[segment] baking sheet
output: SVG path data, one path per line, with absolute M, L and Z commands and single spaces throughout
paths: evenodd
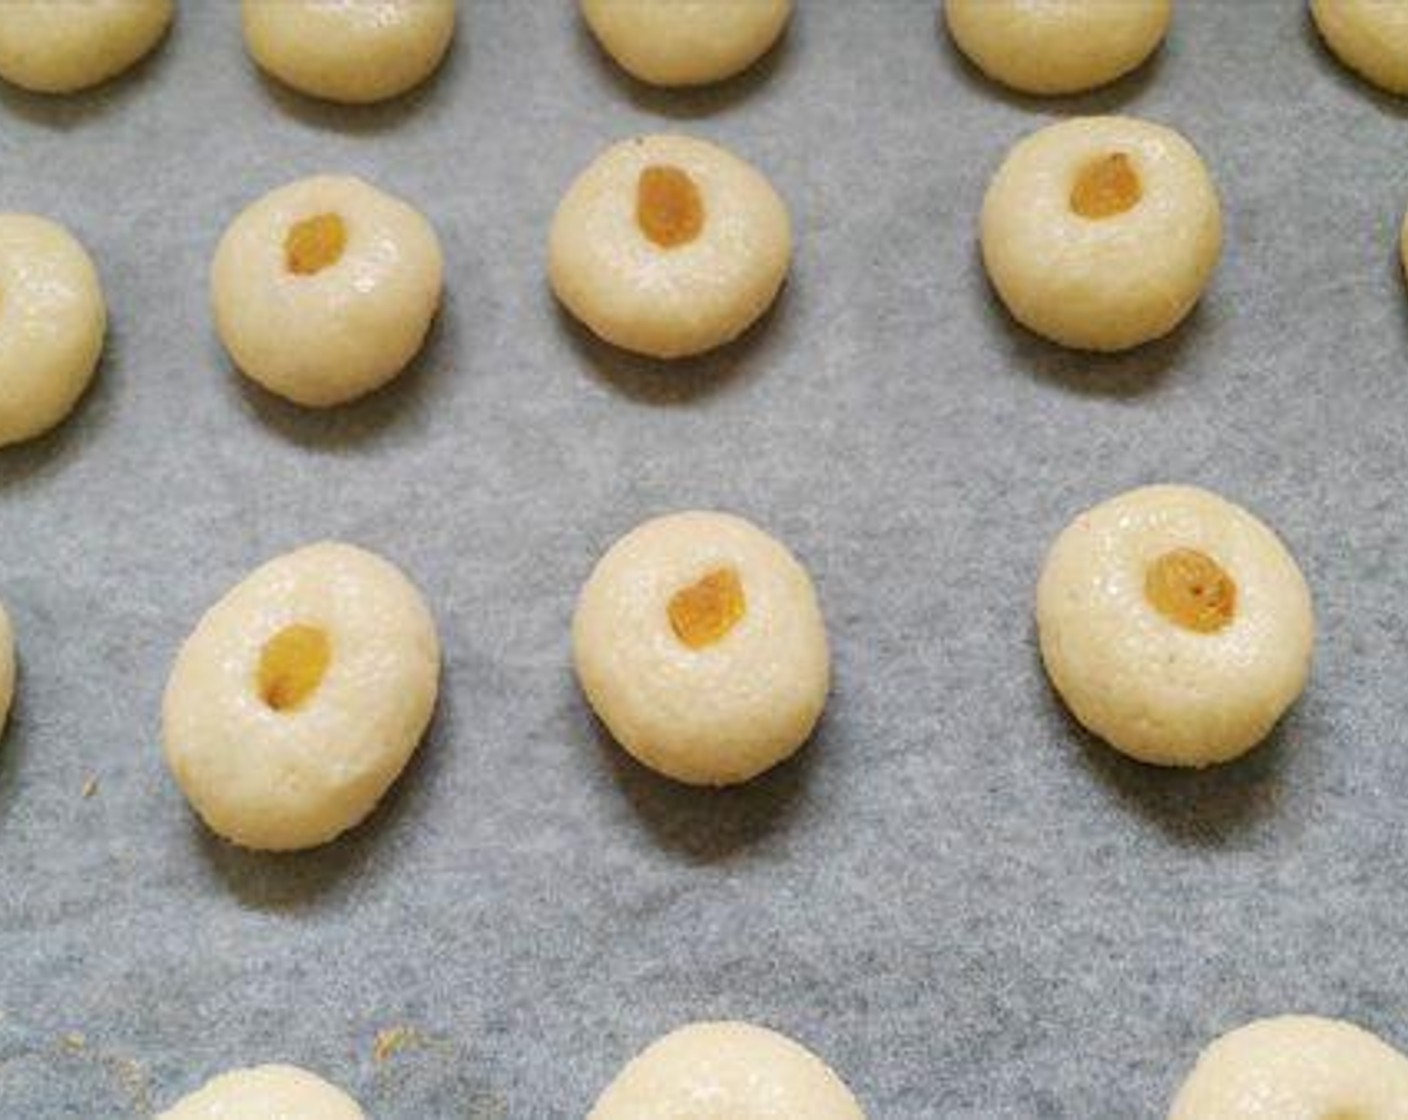
M 99 260 L 114 324 L 98 384 L 69 424 L 41 443 L 0 454 L 0 590 L 17 623 L 23 663 L 19 704 L 0 753 L 0 1117 L 144 1117 L 228 1066 L 280 1059 L 309 1066 L 351 1090 L 375 1118 L 579 1118 L 623 1061 L 663 1031 L 698 1017 L 748 1017 L 801 1038 L 840 1069 L 876 1120 L 1160 1117 L 1201 1045 L 1247 1018 L 1293 1010 L 1348 1016 L 1408 1047 L 1408 862 L 1403 837 L 1408 502 L 1408 325 L 1394 242 L 1408 192 L 1404 104 L 1373 94 L 1324 55 L 1297 0 L 1184 0 L 1159 60 L 1107 92 L 1051 103 L 1004 94 L 975 76 L 940 37 L 931 0 L 802 0 L 785 47 L 743 80 L 699 94 L 649 92 L 604 64 L 565 1 L 467 2 L 448 68 L 423 91 L 389 107 L 347 111 L 302 100 L 259 79 L 242 57 L 234 2 L 186 2 L 167 46 L 135 75 L 96 94 L 58 101 L 0 92 L 3 206 L 47 213 L 71 225 Z M 400 562 L 429 594 L 447 652 L 442 706 L 420 755 L 371 823 L 326 850 L 282 859 L 241 853 L 196 825 L 158 756 L 158 702 L 172 655 L 202 610 L 259 561 L 322 536 L 352 539 Z M 1079 508 L 1155 479 L 1201 483 L 1253 507 L 1286 537 L 1312 581 L 1322 633 L 1310 692 L 1270 743 L 1243 762 L 1205 775 L 1160 773 L 1125 761 L 1080 734 L 1050 695 L 1035 653 L 1029 603 L 1046 543 Z M 570 677 L 567 631 L 574 595 L 600 550 L 647 515 L 696 505 L 741 511 L 780 535 L 813 569 L 835 642 L 836 690 L 819 736 L 794 763 L 741 790 L 715 795 L 676 787 L 634 766 L 597 731 Z M 993 304 L 975 254 L 975 220 L 986 180 L 1012 140 L 1061 114 L 1125 110 L 1179 126 L 1204 150 L 1225 198 L 1227 251 L 1204 306 L 1173 339 L 1119 359 L 1067 355 L 1016 329 Z M 740 345 L 666 370 L 595 344 L 556 310 L 543 282 L 544 231 L 562 189 L 597 151 L 620 136 L 667 128 L 718 139 L 764 169 L 791 204 L 798 238 L 794 277 L 776 311 Z M 444 317 L 416 370 L 376 399 L 330 414 L 303 413 L 239 382 L 211 334 L 203 279 L 216 238 L 238 208 L 275 184 L 324 169 L 362 174 L 423 207 L 442 233 L 450 279 Z

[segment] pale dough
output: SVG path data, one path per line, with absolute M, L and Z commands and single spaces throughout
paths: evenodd
M 243 0 L 243 27 L 247 47 L 258 66 L 287 85 L 309 95 L 343 103 L 368 103 L 396 97 L 421 83 L 438 68 L 453 38 L 456 12 L 454 0 Z
M 719 1022 L 688 1025 L 658 1040 L 628 1064 L 597 1101 L 587 1120 L 865 1120 L 862 1108 L 835 1072 L 808 1050 L 777 1032 L 739 1022 Z
M 1111 82 L 1142 64 L 1162 42 L 1171 18 L 1172 0 L 946 0 L 945 11 L 949 32 L 962 52 L 989 77 L 1019 91 L 1048 95 L 1082 92 Z
M 1217 192 L 1197 151 L 1176 131 L 1131 117 L 1076 118 L 1043 128 L 1019 142 L 1007 156 L 986 194 L 981 221 L 982 252 L 990 279 L 1014 318 L 1035 332 L 1069 347 L 1098 351 L 1121 351 L 1167 334 L 1188 315 L 1203 292 L 1221 252 L 1221 215 Z M 1123 160 L 1137 180 L 1141 193 L 1130 209 L 1100 217 L 1085 217 L 1074 209 L 1075 192 L 1084 172 L 1111 158 Z
M 13 629 L 4 605 L 0 602 L 0 733 L 5 728 L 13 698 L 15 679 L 15 661 Z
M 344 1092 L 307 1071 L 287 1065 L 267 1065 L 228 1072 L 215 1078 L 159 1116 L 156 1120 L 367 1120 L 361 1108 Z
M 1381 89 L 1400 95 L 1408 94 L 1408 5 L 1398 0 L 1310 0 L 1313 17 L 1323 39 L 1342 63 Z
M 1408 1120 L 1408 1058 L 1367 1031 L 1343 1021 L 1303 1016 L 1288 1016 L 1257 1021 L 1221 1037 L 1203 1052 L 1172 1106 L 1168 1120 Z
M 245 847 L 268 850 L 296 850 L 328 842 L 367 817 L 412 756 L 430 720 L 437 695 L 440 653 L 434 622 L 419 592 L 397 568 L 373 554 L 348 545 L 328 542 L 305 547 L 263 565 L 229 592 L 204 616 L 179 653 L 166 688 L 164 711 L 165 757 L 180 787 L 211 830 Z M 290 683 L 308 665 L 306 656 L 266 679 L 264 671 L 272 640 L 291 631 L 320 633 L 325 641 L 325 668 L 303 679 L 309 687 L 295 694 Z
M 1408 277 L 1408 214 L 1406 214 L 1400 232 L 1400 257 L 1405 273 L 1405 277 Z
M 106 306 L 95 265 L 78 241 L 60 225 L 40 217 L 18 214 L 0 214 L 0 446 L 32 438 L 55 426 L 66 417 L 91 381 L 103 347 L 106 328 Z
M 642 81 L 661 86 L 693 86 L 724 80 L 748 68 L 775 44 L 788 22 L 792 0 L 581 0 L 582 15 L 605 51 L 626 71 Z
M 211 272 L 212 304 L 219 334 L 238 367 L 255 382 L 299 404 L 324 408 L 353 400 L 391 381 L 419 352 L 439 306 L 443 272 L 442 252 L 434 229 L 415 208 L 353 177 L 319 176 L 295 182 L 271 192 L 244 210 L 228 228 L 217 249 Z M 314 272 L 296 272 L 290 264 L 289 243 L 297 227 L 334 216 L 345 230 L 345 243 L 335 260 Z
M 607 150 L 573 183 L 558 208 L 550 233 L 549 257 L 551 285 L 561 302 L 596 334 L 619 347 L 657 357 L 674 358 L 705 352 L 740 335 L 769 308 L 785 278 L 791 257 L 790 221 L 785 205 L 764 176 L 742 160 L 713 144 L 679 135 L 653 135 L 621 142 Z M 650 238 L 641 223 L 638 203 L 642 177 L 653 169 L 675 169 L 692 182 L 702 206 L 698 234 L 686 243 L 665 247 Z
M 0 3 L 0 76 L 19 86 L 42 93 L 70 93 L 96 85 L 122 73 L 150 52 L 162 38 L 173 17 L 173 0 L 5 0 Z
M 1054 686 L 1081 724 L 1127 755 L 1158 765 L 1199 767 L 1230 760 L 1259 743 L 1304 689 L 1311 663 L 1314 626 L 1310 594 L 1298 566 L 1275 534 L 1247 511 L 1204 490 L 1182 486 L 1152 486 L 1122 494 L 1082 514 L 1059 536 L 1049 553 L 1037 590 L 1037 618 L 1042 656 Z M 1192 551 L 1213 561 L 1234 586 L 1234 598 L 1220 629 L 1208 632 L 1186 627 L 1156 608 L 1148 590 L 1157 561 Z M 1199 577 L 1199 591 L 1209 591 L 1212 581 Z
M 572 629 L 576 670 L 590 704 L 617 741 L 643 764 L 684 783 L 718 786 L 744 782 L 792 755 L 807 740 L 823 709 L 829 688 L 829 652 L 824 622 L 810 578 L 789 550 L 749 522 L 720 512 L 684 512 L 647 521 L 616 543 L 601 559 L 581 593 Z M 742 614 L 716 641 L 695 649 L 682 639 L 670 614 L 677 595 L 718 572 L 732 572 L 742 592 Z

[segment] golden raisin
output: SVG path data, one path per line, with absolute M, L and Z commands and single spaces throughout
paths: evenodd
M 658 165 L 643 168 L 638 179 L 636 214 L 638 224 L 646 237 L 660 247 L 669 249 L 684 245 L 696 239 L 702 231 L 705 217 L 702 197 L 692 178 L 681 168 Z
M 1143 197 L 1140 181 L 1129 158 L 1120 152 L 1092 161 L 1080 172 L 1071 195 L 1070 206 L 1075 213 L 1088 219 L 1099 219 L 1113 216 L 1131 210 Z
M 339 215 L 326 213 L 296 223 L 290 228 L 285 241 L 285 252 L 287 267 L 292 274 L 303 276 L 312 275 L 337 263 L 345 249 L 347 237 L 345 224 Z
M 737 574 L 732 568 L 722 568 L 709 573 L 696 582 L 674 594 L 668 605 L 668 616 L 674 632 L 683 643 L 693 649 L 701 649 L 723 639 L 742 618 L 746 609 L 744 590 Z
M 331 644 L 324 630 L 301 624 L 295 624 L 287 627 L 272 637 L 263 648 L 258 669 L 258 687 L 261 698 L 274 711 L 287 711 L 298 708 L 309 698 L 322 682 L 331 658 Z
M 1237 587 L 1231 577 L 1216 561 L 1200 551 L 1180 548 L 1166 553 L 1153 562 L 1146 572 L 1145 595 L 1159 613 L 1180 626 L 1199 633 L 1210 634 L 1219 631 L 1232 621 L 1236 611 Z

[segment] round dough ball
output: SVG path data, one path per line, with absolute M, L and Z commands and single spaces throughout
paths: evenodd
M 605 51 L 632 76 L 650 84 L 669 87 L 702 85 L 729 78 L 744 70 L 769 51 L 784 30 L 790 16 L 791 0 L 581 0 L 582 15 Z
M 236 217 L 221 240 L 212 267 L 212 302 L 219 335 L 240 370 L 269 390 L 304 406 L 329 407 L 353 400 L 390 382 L 419 352 L 439 306 L 443 273 L 442 253 L 434 230 L 418 210 L 354 177 L 319 176 L 294 182 L 264 196 Z
M 776 1032 L 741 1022 L 695 1023 L 662 1037 L 630 1062 L 600 1097 L 587 1120 L 858 1120 L 866 1120 L 859 1104 L 837 1075 L 810 1051 Z
M 1408 94 L 1408 6 L 1393 0 L 1310 0 L 1313 18 L 1325 42 L 1342 63 L 1379 88 L 1397 95 Z
M 90 383 L 102 351 L 106 329 L 106 307 L 95 265 L 78 241 L 60 225 L 39 217 L 19 214 L 0 214 L 0 446 L 29 439 L 48 431 L 67 416 Z
M 97 85 L 127 70 L 150 52 L 163 37 L 172 19 L 173 0 L 6 0 L 0 4 L 0 77 L 24 88 L 41 93 L 70 93 Z
M 1172 8 L 1170 0 L 1011 0 L 946 0 L 945 13 L 950 35 L 966 57 L 992 79 L 1022 92 L 1046 95 L 1082 92 L 1112 82 L 1142 64 L 1157 48 L 1167 32 Z
M 243 0 L 243 22 L 246 47 L 261 69 L 302 93 L 342 103 L 370 103 L 395 97 L 422 83 L 437 69 L 447 51 L 455 30 L 455 0 Z
M 1274 533 L 1247 511 L 1204 490 L 1182 486 L 1151 486 L 1122 494 L 1082 514 L 1059 535 L 1046 560 L 1036 595 L 1040 648 L 1051 681 L 1079 722 L 1123 753 L 1156 765 L 1200 767 L 1233 759 L 1259 743 L 1305 688 L 1315 633 L 1310 594 L 1298 566 Z
M 1013 317 L 1029 329 L 1065 346 L 1092 351 L 1121 351 L 1166 335 L 1186 317 L 1202 294 L 1220 255 L 1221 215 L 1216 190 L 1197 151 L 1181 136 L 1169 128 L 1126 117 L 1079 118 L 1047 126 L 1019 142 L 1004 161 L 986 194 L 981 221 L 982 254 L 991 280 Z
M 654 135 L 622 142 L 607 150 L 575 181 L 560 204 L 552 225 L 549 250 L 551 284 L 559 300 L 596 335 L 625 349 L 660 358 L 675 358 L 703 353 L 739 336 L 770 307 L 786 276 L 791 256 L 790 220 L 785 205 L 763 175 L 731 153 L 706 142 L 677 135 Z
M 431 718 L 438 689 L 439 649 L 434 623 L 420 593 L 396 567 L 369 552 L 344 544 L 326 542 L 302 548 L 263 565 L 229 592 L 204 616 L 181 650 L 165 690 L 163 729 L 166 759 L 181 789 L 210 828 L 235 843 L 260 850 L 295 850 L 327 843 L 368 816 L 410 759 Z
M 1408 1059 L 1373 1035 L 1349 1023 L 1316 1017 L 1288 1016 L 1257 1021 L 1221 1037 L 1204 1051 L 1171 1108 L 1168 1120 L 1408 1120 Z
M 820 716 L 829 690 L 829 652 L 823 618 L 808 574 L 785 547 L 742 518 L 714 512 L 683 512 L 647 521 L 616 543 L 601 559 L 581 593 L 572 629 L 577 676 L 592 707 L 617 741 L 642 764 L 686 784 L 720 786 L 744 782 L 788 758 L 806 741 Z
M 13 699 L 15 676 L 15 663 L 13 629 L 3 603 L 0 603 L 0 733 L 5 728 Z
M 157 1120 L 367 1120 L 357 1103 L 336 1087 L 306 1071 L 288 1065 L 268 1065 L 237 1070 L 218 1076 L 159 1116 Z

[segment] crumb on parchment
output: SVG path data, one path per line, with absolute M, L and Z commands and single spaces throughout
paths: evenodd
M 373 1045 L 373 1060 L 378 1065 L 382 1065 L 404 1049 L 418 1044 L 419 1038 L 416 1032 L 408 1026 L 398 1025 L 379 1031 Z

